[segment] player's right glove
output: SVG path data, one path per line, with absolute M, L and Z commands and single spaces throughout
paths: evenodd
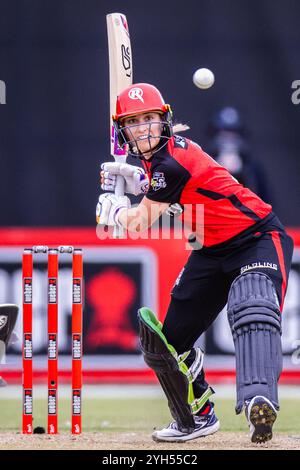
M 101 171 L 100 175 L 101 179 L 101 189 L 105 191 L 115 191 L 116 181 L 118 175 L 124 176 L 125 181 L 125 193 L 132 194 L 136 196 L 140 194 L 146 194 L 149 188 L 149 182 L 148 177 L 142 168 L 125 163 L 111 162 L 106 162 L 101 165 Z
M 120 225 L 119 220 L 119 214 L 122 209 L 130 209 L 131 205 L 129 198 L 126 196 L 116 196 L 115 194 L 105 193 L 100 195 L 96 208 L 96 220 L 97 224 L 109 226 L 113 226 Z

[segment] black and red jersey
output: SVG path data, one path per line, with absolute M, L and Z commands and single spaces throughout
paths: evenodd
M 266 203 L 250 190 L 238 182 L 229 172 L 206 153 L 195 143 L 188 139 L 178 136 L 173 136 L 162 150 L 154 154 L 149 161 L 143 160 L 143 164 L 149 178 L 150 184 L 147 198 L 156 202 L 179 203 L 184 206 L 189 205 L 192 209 L 184 212 L 185 221 L 202 241 L 204 246 L 211 247 L 227 241 L 253 226 L 260 222 L 272 212 L 272 206 Z M 203 205 L 204 213 L 204 227 L 200 228 L 195 224 L 197 205 Z

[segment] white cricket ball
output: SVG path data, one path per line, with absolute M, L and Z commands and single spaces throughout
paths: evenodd
M 194 74 L 193 75 L 193 83 L 198 87 L 202 89 L 207 89 L 211 87 L 214 83 L 215 80 L 214 75 L 212 71 L 206 68 L 201 68 L 197 70 L 196 70 Z

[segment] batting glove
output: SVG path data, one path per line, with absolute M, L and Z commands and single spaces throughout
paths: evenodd
M 132 194 L 136 196 L 140 194 L 146 194 L 149 188 L 149 181 L 148 177 L 142 168 L 125 163 L 113 162 L 106 162 L 101 165 L 102 170 L 100 174 L 101 178 L 101 189 L 105 191 L 115 191 L 117 175 L 123 176 L 125 180 L 125 193 Z
M 131 205 L 129 198 L 126 196 L 117 196 L 113 194 L 108 193 L 104 193 L 99 196 L 99 200 L 96 207 L 96 218 L 97 224 L 102 224 L 107 226 L 111 226 L 120 225 L 118 218 L 119 214 L 122 209 L 130 209 Z
M 165 212 L 165 213 L 171 217 L 176 217 L 182 214 L 183 210 L 183 207 L 178 203 L 174 203 L 169 206 Z

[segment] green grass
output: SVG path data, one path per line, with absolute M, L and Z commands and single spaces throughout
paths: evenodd
M 83 405 L 83 431 L 90 431 L 129 432 L 140 431 L 151 432 L 154 427 L 159 427 L 166 424 L 171 420 L 165 400 L 161 399 L 119 399 L 85 399 Z M 281 411 L 276 422 L 276 431 L 286 433 L 300 433 L 300 400 L 284 399 L 281 402 Z M 234 409 L 234 399 L 215 399 L 216 411 L 221 423 L 221 430 L 235 432 L 247 430 L 244 414 L 236 416 Z M 1 431 L 18 432 L 21 428 L 21 400 L 11 399 L 0 400 L 1 408 Z M 63 399 L 59 401 L 59 426 L 61 431 L 66 431 L 70 429 L 70 401 Z M 46 413 L 47 407 L 46 400 L 36 399 L 34 403 L 34 426 L 46 426 Z

